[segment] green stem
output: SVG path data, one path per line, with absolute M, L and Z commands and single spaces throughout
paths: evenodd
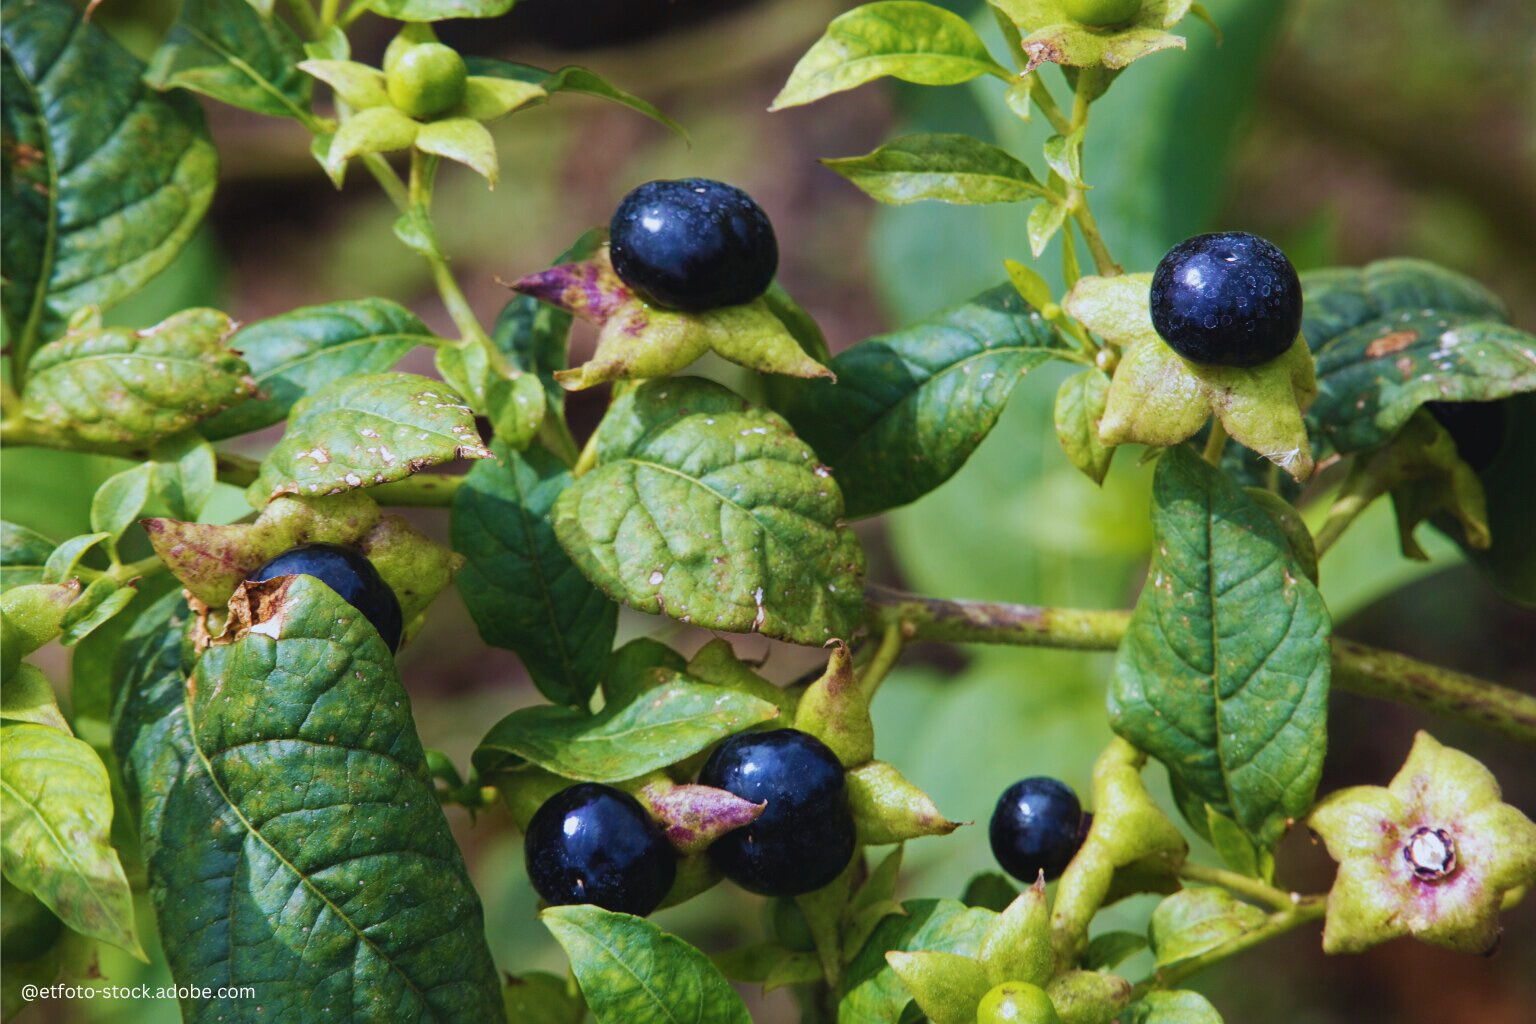
M 124 564 L 115 564 L 108 573 L 120 583 L 127 583 L 134 580 L 153 576 L 163 571 L 167 568 L 158 555 L 150 555 L 140 560 Z
M 597 460 L 597 434 L 595 430 L 592 435 L 588 438 L 573 466 L 572 472 L 574 476 L 581 476 L 595 467 Z
M 1262 925 L 1202 954 L 1180 962 L 1157 972 L 1154 977 L 1136 985 L 1132 992 L 1132 1000 L 1138 999 L 1151 990 L 1173 988 L 1189 977 L 1232 956 L 1292 930 L 1300 925 L 1322 918 L 1326 912 L 1326 896 L 1305 897 L 1290 909 L 1271 914 Z
M 537 436 L 542 444 L 568 466 L 574 466 L 579 456 L 578 448 L 564 419 L 551 407 L 539 425 Z
M 1031 72 L 1029 76 L 1029 87 L 1031 99 L 1047 118 L 1057 133 L 1065 136 L 1071 133 L 1072 125 L 1060 109 L 1038 72 Z
M 893 623 L 899 625 L 904 639 L 1109 651 L 1117 649 L 1128 628 L 1131 613 L 929 598 L 871 585 L 865 593 L 869 619 L 881 628 Z M 1527 746 L 1536 746 L 1536 697 L 1460 672 L 1336 637 L 1333 641 L 1333 688 L 1442 714 L 1506 736 Z
M 334 26 L 340 5 L 340 0 L 322 0 L 319 21 L 321 32 L 325 31 Z
M 1221 886 L 1280 912 L 1289 912 L 1299 904 L 1301 897 L 1284 891 L 1251 877 L 1228 870 L 1189 862 L 1185 862 L 1178 872 L 1183 879 Z
M 286 5 L 293 17 L 301 34 L 304 38 L 313 40 L 319 37 L 322 33 L 321 23 L 307 0 L 287 0 Z
M 1085 188 L 1073 184 L 1068 195 L 1069 209 L 1088 246 L 1100 276 L 1118 276 L 1124 270 L 1111 256 L 1088 202 Z M 1072 117 L 1065 135 L 1086 130 L 1094 92 L 1104 71 L 1101 66 L 1080 69 L 1074 95 Z
M 1219 417 L 1212 416 L 1208 436 L 1202 453 L 1204 460 L 1214 467 L 1220 468 L 1222 456 L 1228 437 L 1227 431 Z
M 382 155 L 372 152 L 361 157 L 364 165 L 396 207 L 404 212 L 410 209 L 410 200 L 406 186 L 394 169 Z
M 1374 493 L 1341 493 L 1330 508 L 1326 519 L 1316 534 L 1314 539 L 1316 554 L 1320 558 L 1328 551 L 1354 521 L 1374 500 L 1378 495 Z
M 866 701 L 871 700 L 885 678 L 901 656 L 905 643 L 900 627 L 895 624 L 887 624 L 873 657 L 864 667 L 859 679 L 859 688 Z

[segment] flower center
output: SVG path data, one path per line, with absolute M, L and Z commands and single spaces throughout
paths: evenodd
M 1417 878 L 1430 882 L 1439 881 L 1454 872 L 1456 868 L 1456 850 L 1454 841 L 1447 831 L 1421 826 L 1412 833 L 1403 848 L 1403 856 Z

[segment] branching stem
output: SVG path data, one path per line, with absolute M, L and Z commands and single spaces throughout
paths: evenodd
M 1224 869 L 1187 862 L 1181 866 L 1179 873 L 1183 879 L 1221 886 L 1266 906 L 1275 911 L 1286 912 L 1294 909 L 1303 900 L 1299 895 L 1286 892 L 1252 877 Z
M 895 622 L 906 640 L 932 640 L 953 643 L 982 643 L 1105 651 L 1117 649 L 1130 623 L 1130 612 L 1090 610 L 929 598 L 871 585 L 865 594 L 871 622 L 881 629 Z M 1480 726 L 1529 746 L 1536 746 L 1536 696 L 1404 655 L 1334 637 L 1332 682 L 1335 689 L 1408 705 Z

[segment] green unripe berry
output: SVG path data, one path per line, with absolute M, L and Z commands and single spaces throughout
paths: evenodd
M 386 83 L 389 97 L 395 107 L 414 118 L 434 117 L 456 106 L 463 98 L 467 76 L 467 68 L 461 56 L 448 46 L 438 43 L 423 43 L 411 47 L 398 55 L 386 73 Z
M 1072 18 L 1081 24 L 1094 27 L 1107 27 L 1121 24 L 1132 19 L 1142 8 L 1142 0 L 1065 0 L 1065 6 L 1068 13 Z
M 1047 993 L 1038 986 L 1024 982 L 1010 981 L 995 986 L 982 998 L 977 1011 L 977 1024 L 1062 1024 L 1060 1019 Z

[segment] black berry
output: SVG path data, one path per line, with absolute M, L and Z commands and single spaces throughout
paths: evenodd
M 1263 238 L 1243 232 L 1200 234 L 1173 247 L 1156 266 L 1151 287 L 1151 318 L 1158 333 L 1175 352 L 1194 362 L 1250 368 L 1267 362 L 1288 351 L 1300 332 L 1303 302 L 1300 283 L 1295 269 L 1281 250 Z
M 815 737 L 792 728 L 763 732 L 738 734 L 719 744 L 698 776 L 701 784 L 723 789 L 752 802 L 767 801 L 766 809 L 753 823 L 725 834 L 708 848 L 711 860 L 728 879 L 751 891 L 770 896 L 787 897 L 813 891 L 833 881 L 851 861 L 855 846 L 855 829 L 843 767 L 831 750 Z
M 552 905 L 593 904 L 607 910 L 643 916 L 657 908 L 671 888 L 676 876 L 676 855 L 660 825 L 633 796 L 612 787 L 593 783 L 581 783 L 561 791 L 545 802 L 531 818 L 525 837 L 525 859 L 528 875 L 536 891 Z
M 287 575 L 306 575 L 319 579 L 365 616 L 393 652 L 398 649 L 403 628 L 402 613 L 397 597 L 367 558 L 355 548 L 329 543 L 308 543 L 292 548 L 269 561 L 246 577 L 248 582 L 260 582 Z
M 1503 401 L 1479 402 L 1437 402 L 1426 402 L 1425 407 L 1451 436 L 1462 460 L 1478 473 L 1488 468 L 1503 446 L 1506 436 L 1506 411 Z
M 706 178 L 649 181 L 628 193 L 615 211 L 610 226 L 610 256 L 617 275 L 645 300 L 659 306 L 686 311 L 700 311 L 748 302 L 760 296 L 769 286 L 777 269 L 778 253 L 774 230 L 762 208 L 742 189 Z
M 1033 883 L 1042 870 L 1049 880 L 1059 877 L 1080 847 L 1086 834 L 1085 816 L 1074 792 L 1058 780 L 1047 777 L 1032 777 L 1014 783 L 1000 797 L 990 821 L 989 836 L 995 858 L 1008 873 L 1023 882 Z

